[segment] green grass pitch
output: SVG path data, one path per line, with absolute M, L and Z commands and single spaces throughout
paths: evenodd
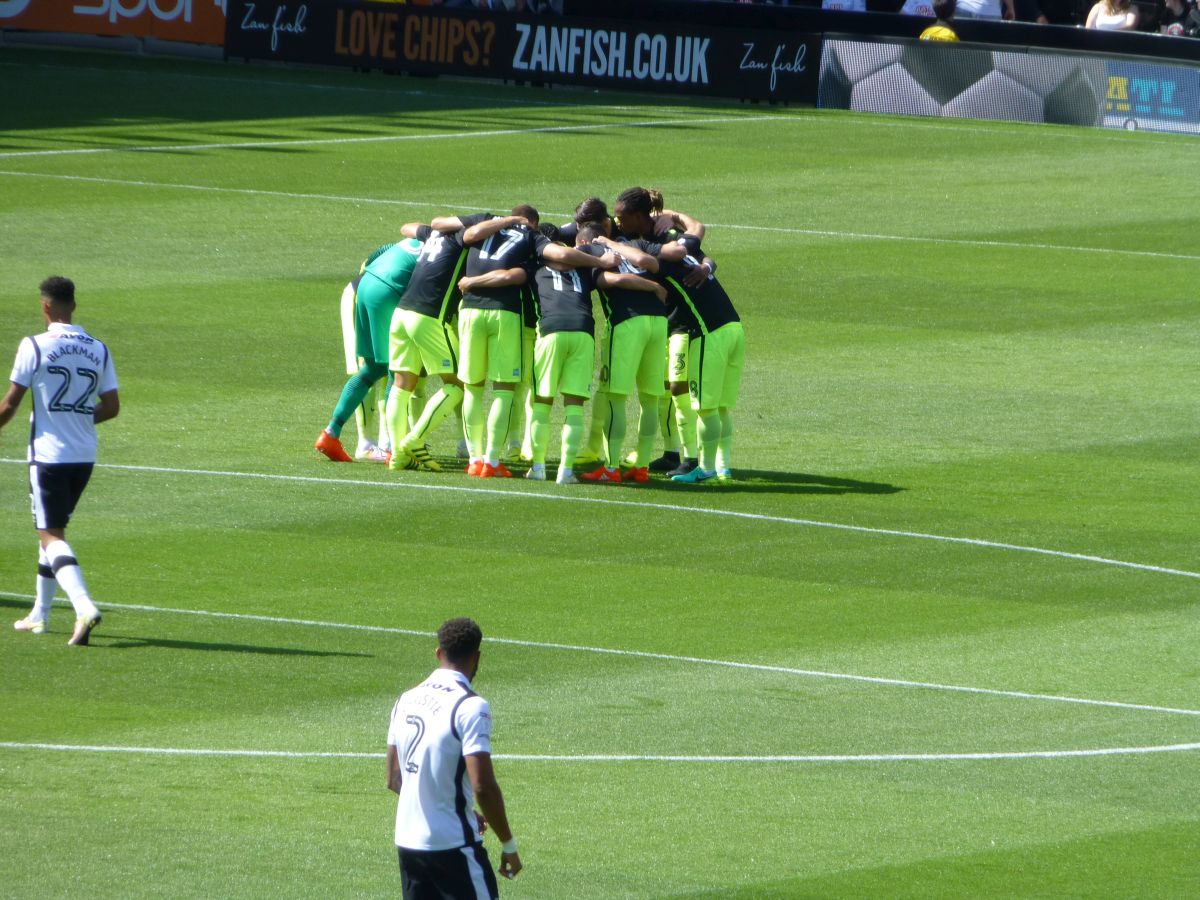
M 101 430 L 101 463 L 69 534 L 105 619 L 89 650 L 69 650 L 70 609 L 59 607 L 47 637 L 12 632 L 32 598 L 35 562 L 23 467 L 26 412 L 0 435 L 0 894 L 13 897 L 385 897 L 399 893 L 382 756 L 391 700 L 433 666 L 431 632 L 450 615 L 474 615 L 489 638 L 477 687 L 494 704 L 496 763 L 527 870 L 503 891 L 506 898 L 741 897 L 1191 896 L 1200 882 L 1200 564 L 1197 560 L 1200 217 L 1188 192 L 1200 145 L 1185 137 L 976 122 L 886 118 L 564 90 L 0 48 L 5 94 L 0 113 L 0 354 L 40 329 L 35 286 L 53 272 L 78 281 L 81 321 L 113 347 L 124 412 Z M 361 259 L 407 221 L 531 202 L 559 222 L 588 194 L 611 198 L 633 183 L 662 188 L 668 202 L 710 224 L 706 245 L 746 322 L 749 364 L 736 421 L 736 485 L 712 488 L 480 484 L 459 474 L 389 473 L 375 465 L 333 466 L 310 449 L 343 383 L 337 297 Z M 449 427 L 434 450 L 452 452 Z

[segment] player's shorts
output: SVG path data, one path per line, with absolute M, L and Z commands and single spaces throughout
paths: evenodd
M 402 896 L 407 900 L 426 900 L 430 898 L 454 898 L 458 900 L 496 900 L 499 896 L 497 880 L 485 849 L 481 843 L 456 849 L 437 851 L 421 851 L 398 848 L 402 885 Z
M 431 375 L 455 374 L 458 368 L 459 356 L 458 336 L 448 324 L 436 318 L 411 310 L 398 307 L 393 314 L 390 331 L 389 369 L 393 372 L 425 373 Z
M 595 342 L 593 336 L 587 332 L 566 331 L 553 333 L 538 338 L 535 347 L 533 369 L 533 389 L 536 397 L 552 398 L 559 393 L 584 398 L 591 396 L 591 382 L 595 357 Z
M 391 286 L 369 273 L 364 273 L 359 283 L 355 297 L 356 354 L 366 361 L 384 365 L 388 365 L 391 319 L 400 298 Z
M 534 359 L 535 348 L 537 337 L 537 328 L 525 325 L 523 329 L 523 358 L 526 363 L 523 367 L 521 383 L 525 385 L 532 384 L 533 374 L 533 369 L 531 364 Z
M 458 376 L 465 384 L 477 384 L 486 380 L 511 383 L 520 382 L 527 361 L 524 357 L 523 324 L 520 313 L 504 310 L 460 308 L 459 320 L 460 353 Z
M 667 381 L 678 383 L 687 383 L 689 376 L 689 347 L 691 339 L 690 335 L 686 333 L 669 335 L 668 344 L 667 371 Z
M 661 396 L 665 389 L 667 334 L 667 320 L 665 316 L 640 315 L 625 320 L 614 326 L 608 326 L 601 353 L 600 388 L 612 394 L 626 396 L 632 393 L 635 385 L 640 395 Z
M 41 530 L 66 528 L 77 504 L 89 481 L 93 468 L 93 463 L 29 463 L 30 495 L 35 528 Z
M 698 410 L 711 410 L 721 408 L 735 408 L 737 400 L 744 362 L 745 348 L 744 331 L 741 322 L 731 322 L 722 326 L 715 331 L 692 340 L 689 352 L 689 389 L 694 407 Z

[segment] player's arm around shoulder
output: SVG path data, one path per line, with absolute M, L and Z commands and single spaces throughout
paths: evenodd
M 470 246 L 479 244 L 508 227 L 519 226 L 529 227 L 529 221 L 521 216 L 495 217 L 468 227 L 463 234 L 463 243 Z

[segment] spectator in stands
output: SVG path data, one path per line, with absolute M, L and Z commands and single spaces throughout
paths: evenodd
M 1134 30 L 1137 23 L 1137 12 L 1131 5 L 1131 0 L 1100 0 L 1090 9 L 1086 22 L 1085 28 L 1103 30 Z
M 1014 0 L 959 0 L 956 13 L 957 18 L 1002 19 L 1010 20 L 1015 19 Z
M 1014 0 L 1015 19 L 1020 22 L 1034 22 L 1040 24 L 1073 25 L 1078 23 L 1074 0 Z
M 899 11 L 900 14 L 930 18 L 936 18 L 936 14 L 934 10 L 933 0 L 906 0 Z
M 1191 37 L 1200 37 L 1200 4 L 1193 4 L 1184 22 L 1184 35 Z
M 1163 0 L 1158 11 L 1159 29 L 1162 34 L 1181 36 L 1185 34 L 1185 24 L 1191 8 L 1185 0 Z
M 936 18 L 936 22 L 924 30 L 919 36 L 921 40 L 940 41 L 959 41 L 958 37 L 952 26 L 956 11 L 957 0 L 934 0 L 933 7 Z

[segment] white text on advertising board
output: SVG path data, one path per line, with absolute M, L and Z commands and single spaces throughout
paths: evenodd
M 79 15 L 91 15 L 104 17 L 114 24 L 120 19 L 136 18 L 148 9 L 153 17 L 161 21 L 172 21 L 180 18 L 187 23 L 193 22 L 192 0 L 150 0 L 129 0 L 125 3 L 120 0 L 98 0 L 94 5 L 75 5 L 72 10 Z
M 514 70 L 536 73 L 645 80 L 701 85 L 709 84 L 707 61 L 710 39 L 690 36 L 676 36 L 672 39 L 662 34 L 631 33 L 623 31 L 514 23 L 520 38 L 512 60 Z

